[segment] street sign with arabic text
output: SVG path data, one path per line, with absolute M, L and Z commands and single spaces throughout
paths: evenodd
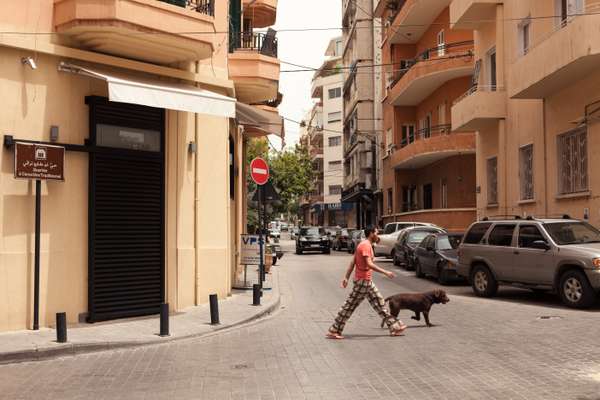
M 57 180 L 64 181 L 64 167 L 65 147 L 30 143 L 16 142 L 14 156 L 15 160 L 14 177 L 21 179 L 48 180 Z

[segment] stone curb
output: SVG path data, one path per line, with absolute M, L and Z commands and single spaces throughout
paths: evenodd
M 246 318 L 213 328 L 211 331 L 180 336 L 173 336 L 164 338 L 160 340 L 130 341 L 120 341 L 109 342 L 65 344 L 50 348 L 39 348 L 21 351 L 0 353 L 0 365 L 11 364 L 35 361 L 43 361 L 62 357 L 93 353 L 112 350 L 129 349 L 154 345 L 158 345 L 197 338 L 209 337 L 228 329 L 245 325 L 262 318 L 272 313 L 280 307 L 281 301 L 280 289 L 278 284 L 277 289 L 273 299 L 270 304 L 264 306 L 259 312 Z

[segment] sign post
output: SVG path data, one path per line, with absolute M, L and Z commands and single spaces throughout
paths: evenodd
M 266 225 L 264 220 L 266 220 L 266 215 L 262 215 L 262 205 L 264 201 L 264 185 L 269 181 L 269 167 L 265 160 L 261 158 L 256 158 L 251 162 L 250 167 L 251 177 L 258 186 L 258 215 L 259 219 L 258 223 L 259 229 L 259 250 L 260 254 L 259 271 L 259 284 L 262 291 L 263 283 L 265 279 L 265 271 L 264 258 L 265 248 L 264 250 L 265 239 L 263 235 L 263 229 Z
M 65 147 L 16 142 L 14 158 L 15 159 L 14 172 L 15 179 L 35 179 L 36 196 L 35 205 L 35 233 L 34 266 L 34 291 L 33 314 L 33 330 L 39 330 L 39 310 L 40 288 L 40 247 L 41 225 L 41 180 L 55 180 L 64 181 L 64 161 Z

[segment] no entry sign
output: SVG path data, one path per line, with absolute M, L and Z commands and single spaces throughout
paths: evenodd
M 261 158 L 255 158 L 250 165 L 250 170 L 251 176 L 254 182 L 258 185 L 263 185 L 267 183 L 269 179 L 269 168 L 265 160 Z

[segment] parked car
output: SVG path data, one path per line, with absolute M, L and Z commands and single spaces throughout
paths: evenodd
M 563 303 L 570 307 L 585 308 L 593 304 L 600 289 L 600 231 L 586 222 L 566 217 L 562 219 L 528 219 L 485 221 L 474 223 L 467 232 L 459 249 L 459 264 L 457 270 L 458 274 L 469 279 L 476 295 L 489 298 L 496 294 L 499 285 L 510 285 L 528 288 L 535 291 L 553 291 L 558 293 Z
M 442 228 L 434 227 L 414 227 L 402 230 L 395 244 L 394 251 L 394 265 L 403 265 L 408 270 L 414 270 L 415 262 L 415 250 L 417 247 L 428 235 L 436 233 L 446 233 Z
M 458 233 L 439 233 L 428 235 L 415 250 L 415 266 L 416 276 L 420 278 L 427 276 L 431 276 L 437 278 L 438 282 L 443 285 L 447 284 L 452 280 L 459 278 L 456 269 L 458 262 L 458 248 L 464 234 Z
M 382 256 L 390 258 L 394 258 L 394 250 L 395 244 L 401 231 L 408 228 L 419 226 L 431 226 L 436 227 L 433 224 L 416 222 L 395 222 L 386 224 L 383 230 L 383 233 L 379 235 L 379 241 L 374 248 L 375 256 L 381 257 Z
M 359 229 L 352 232 L 351 240 L 350 240 L 348 249 L 348 253 L 353 254 L 354 254 L 355 251 L 358 245 L 361 242 L 366 239 L 366 237 L 363 229 Z
M 350 242 L 351 240 L 351 236 L 355 229 L 343 228 L 337 232 L 335 237 L 333 240 L 332 246 L 333 250 L 340 251 L 344 249 L 349 249 Z
M 296 240 L 298 236 L 299 232 L 299 228 L 298 227 L 294 227 L 290 230 L 291 232 L 290 237 L 291 235 L 291 240 Z
M 332 247 L 333 241 L 338 231 L 342 229 L 339 227 L 324 227 L 325 231 L 330 241 L 330 247 Z
M 273 238 L 274 240 L 279 241 L 281 234 L 280 230 L 276 228 L 272 228 L 270 229 L 269 230 L 269 237 Z
M 280 226 L 281 231 L 283 232 L 287 232 L 288 230 L 288 224 L 284 222 L 282 222 Z
M 326 254 L 330 254 L 330 241 L 324 228 L 320 227 L 301 227 L 296 243 L 296 254 L 302 254 L 308 251 L 318 251 Z

